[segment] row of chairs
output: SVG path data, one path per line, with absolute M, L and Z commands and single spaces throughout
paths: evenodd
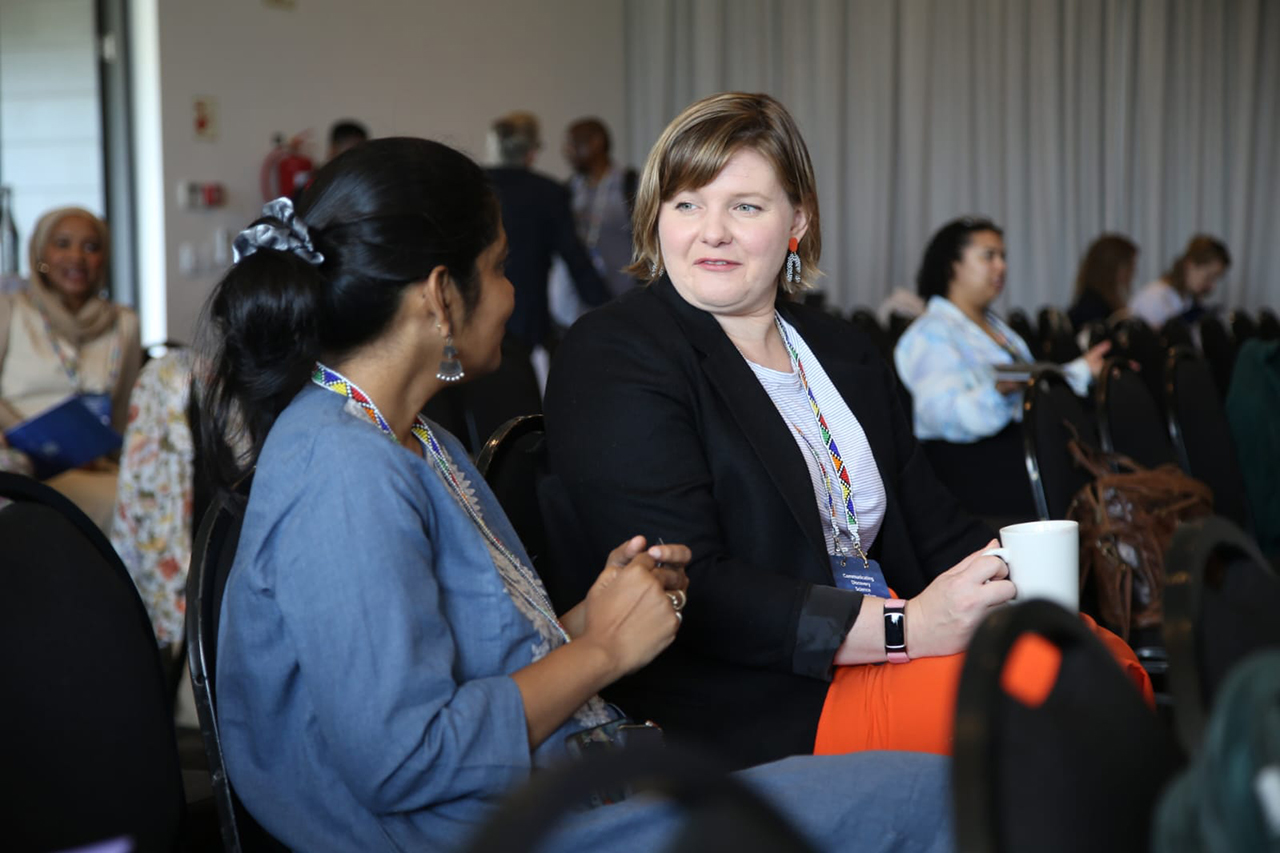
M 1047 370 L 1035 376 L 1025 397 L 1022 429 L 1028 477 L 1039 518 L 1063 518 L 1073 496 L 1089 481 L 1089 473 L 1076 465 L 1066 447 L 1071 434 L 1068 422 L 1083 441 L 1108 452 L 1123 455 L 1148 468 L 1175 462 L 1191 476 L 1211 486 L 1217 512 L 1249 530 L 1250 517 L 1239 460 L 1236 456 L 1227 418 L 1207 362 L 1190 348 L 1176 347 L 1168 351 L 1164 371 L 1162 406 L 1152 397 L 1146 380 L 1123 359 L 1109 359 L 1098 384 L 1096 419 L 1059 374 Z

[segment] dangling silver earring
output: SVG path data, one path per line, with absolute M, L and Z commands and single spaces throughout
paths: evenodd
M 797 251 L 798 247 L 798 239 L 793 237 L 789 243 L 789 249 L 785 264 L 785 278 L 788 283 L 795 283 L 801 281 L 801 261 Z
M 45 261 L 40 261 L 37 266 L 37 271 L 42 274 L 47 274 L 50 270 L 50 266 Z
M 465 373 L 458 357 L 458 352 L 453 343 L 452 335 L 448 333 L 442 355 L 442 359 L 437 374 L 437 378 L 446 382 L 455 382 L 463 378 Z
M 655 262 L 651 261 L 649 264 L 649 273 L 650 279 L 656 279 L 662 273 L 662 268 Z

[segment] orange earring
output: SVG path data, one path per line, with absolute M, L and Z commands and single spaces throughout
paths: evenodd
M 788 283 L 797 283 L 801 281 L 801 261 L 797 251 L 798 247 L 798 238 L 792 237 L 789 242 L 789 249 L 785 265 L 785 278 Z

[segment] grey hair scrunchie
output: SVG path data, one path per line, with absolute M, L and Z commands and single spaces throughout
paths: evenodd
M 317 251 L 311 240 L 307 227 L 303 221 L 296 216 L 291 199 L 282 196 L 266 204 L 262 211 L 262 219 L 275 219 L 275 222 L 259 222 L 240 232 L 235 238 L 233 244 L 233 262 L 235 263 L 261 249 L 271 249 L 284 252 L 291 252 L 308 263 L 318 265 L 324 262 L 324 255 Z

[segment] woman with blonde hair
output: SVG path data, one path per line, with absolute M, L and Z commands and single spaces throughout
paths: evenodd
M 0 296 L 0 429 L 8 429 L 73 395 L 79 395 L 119 433 L 127 420 L 129 396 L 140 367 L 141 353 L 138 318 L 133 311 L 102 296 L 108 268 L 108 232 L 104 221 L 78 206 L 50 210 L 39 219 L 30 242 L 31 281 L 26 291 Z M 77 503 L 104 531 L 109 527 L 116 486 L 116 465 L 104 458 L 86 467 L 55 475 L 47 482 Z
M 551 460 L 590 546 L 601 555 L 623 529 L 688 544 L 690 597 L 682 632 L 655 661 L 605 692 L 632 710 L 743 765 L 799 753 L 891 749 L 949 752 L 954 694 L 962 652 L 980 620 L 1015 594 L 1004 562 L 982 552 L 995 544 L 990 529 L 966 516 L 933 474 L 898 403 L 893 377 L 873 343 L 847 323 L 791 299 L 815 280 L 821 245 L 817 185 L 806 147 L 790 114 L 768 94 L 724 93 L 691 104 L 667 127 L 648 157 L 637 193 L 634 272 L 650 284 L 582 317 L 568 333 L 552 365 L 545 404 Z M 590 587 L 589 573 L 552 566 L 565 602 Z
M 1134 297 L 1130 307 L 1133 313 L 1157 331 L 1170 319 L 1179 318 L 1193 324 L 1205 312 L 1201 300 L 1211 294 L 1217 282 L 1231 264 L 1230 252 L 1222 241 L 1210 235 L 1200 234 L 1191 238 L 1183 252 L 1162 276 L 1143 287 Z

